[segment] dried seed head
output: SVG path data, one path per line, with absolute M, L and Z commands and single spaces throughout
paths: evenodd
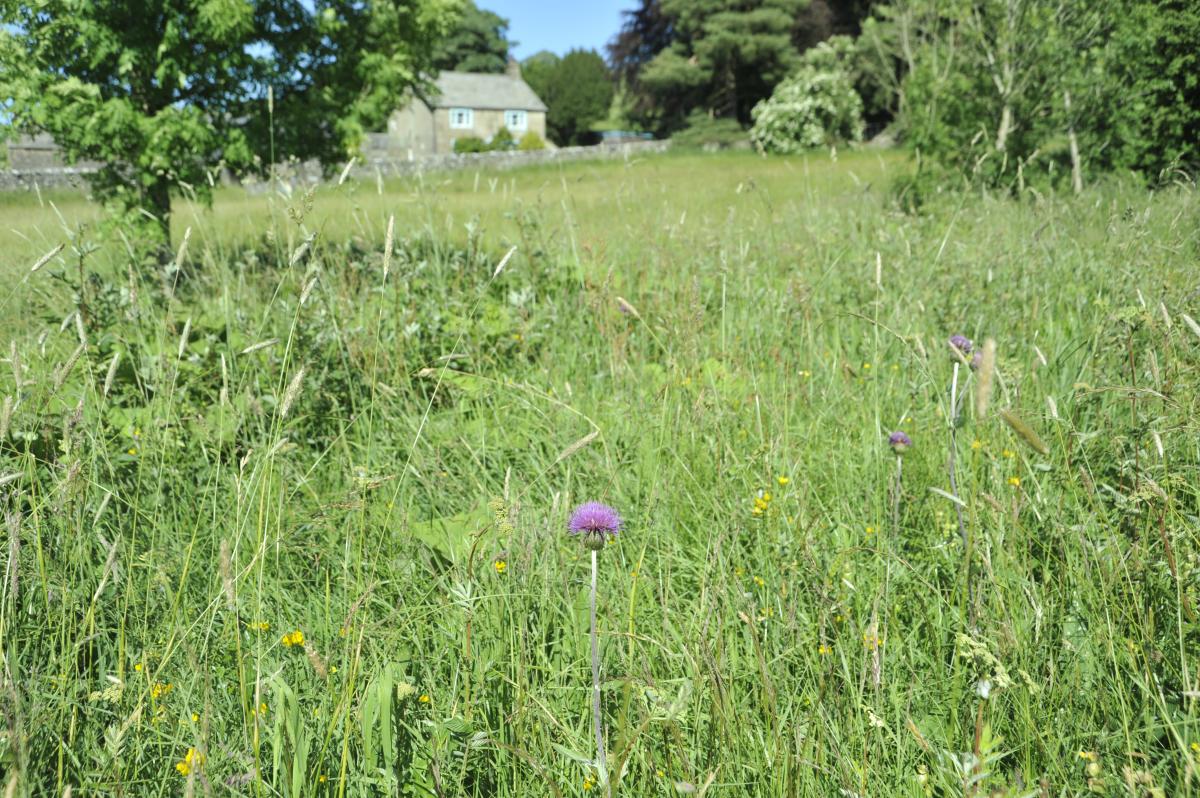
M 390 215 L 388 222 L 385 235 L 382 272 L 383 272 L 383 280 L 386 281 L 389 273 L 390 266 L 394 245 L 394 215 Z
M 190 316 L 188 317 L 183 328 L 179 341 L 177 355 L 178 359 L 182 359 L 186 350 L 190 334 L 192 321 Z
M 31 273 L 37 272 L 40 269 L 63 250 L 64 244 L 61 243 L 39 258 L 31 268 Z
M 107 371 L 103 386 L 102 395 L 107 398 L 112 386 L 120 359 L 120 352 L 118 349 L 114 354 Z
M 11 421 L 12 415 L 14 408 L 14 401 L 12 396 L 5 396 L 0 409 L 0 442 L 6 441 Z
M 85 350 L 86 344 L 80 344 L 68 359 L 55 374 L 55 380 L 52 392 L 56 392 L 62 387 L 78 360 Z
M 993 389 L 993 380 L 995 371 L 996 351 L 996 341 L 988 337 L 985 341 L 981 352 L 975 353 L 978 360 L 977 372 L 978 378 L 976 386 L 976 419 L 982 419 L 986 416 Z
M 311 642 L 312 641 L 304 641 L 304 651 L 309 662 L 314 671 L 319 678 L 324 679 L 328 678 L 328 670 L 325 663 Z
M 280 418 L 286 418 L 292 406 L 300 391 L 306 371 L 306 367 L 302 366 L 290 382 L 285 392 L 280 408 Z
M 1023 441 L 1040 454 L 1045 455 L 1049 454 L 1049 447 L 1026 422 L 1010 410 L 1000 410 L 1001 417 Z
M 220 543 L 218 564 L 227 606 L 230 611 L 234 611 L 236 607 L 236 597 L 230 547 L 227 540 L 222 539 Z

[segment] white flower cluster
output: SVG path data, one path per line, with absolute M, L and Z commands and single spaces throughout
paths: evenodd
M 845 71 L 840 68 L 820 68 L 806 64 L 796 73 L 779 84 L 770 98 L 759 102 L 752 111 L 753 126 L 749 134 L 756 147 L 765 152 L 787 154 L 840 142 L 859 142 L 863 135 L 863 103 Z

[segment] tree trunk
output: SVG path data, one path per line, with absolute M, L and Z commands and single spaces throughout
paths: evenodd
M 1071 113 L 1071 101 L 1069 91 L 1063 90 L 1063 97 L 1067 121 L 1068 138 L 1072 167 L 1072 184 L 1074 193 L 1078 194 L 1082 192 L 1081 158 L 1076 134 Z
M 166 179 L 159 179 L 148 187 L 144 196 L 147 211 L 154 217 L 153 233 L 155 250 L 160 263 L 165 264 L 172 259 L 170 225 L 171 205 L 169 188 L 170 184 Z
M 1012 125 L 1012 109 L 1010 101 L 1006 99 L 1003 104 L 1002 111 L 995 144 L 995 150 L 1002 152 L 1006 150 L 1007 141 Z

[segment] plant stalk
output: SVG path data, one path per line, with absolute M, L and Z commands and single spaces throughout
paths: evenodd
M 606 754 L 603 740 L 601 714 L 600 661 L 598 644 L 597 621 L 598 552 L 592 549 L 591 554 L 590 628 L 590 638 L 593 693 L 593 716 L 597 753 L 596 762 L 601 773 L 607 777 Z
M 958 394 L 959 362 L 954 362 L 953 367 L 953 376 L 951 390 L 949 463 L 948 467 L 951 492 L 956 499 L 960 499 L 957 489 L 956 466 L 958 403 Z M 959 531 L 965 551 L 968 543 L 961 503 L 956 502 L 955 507 Z

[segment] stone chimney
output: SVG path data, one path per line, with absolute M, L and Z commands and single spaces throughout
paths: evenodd
M 505 73 L 511 78 L 518 80 L 522 78 L 520 63 L 514 58 L 510 56 L 507 61 L 506 66 Z

